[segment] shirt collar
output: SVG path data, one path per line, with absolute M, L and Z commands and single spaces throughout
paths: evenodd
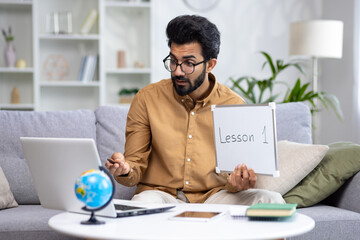
M 209 95 L 203 99 L 196 102 L 203 102 L 203 105 L 207 104 L 213 97 L 216 91 L 217 91 L 218 85 L 218 84 L 215 77 L 212 73 L 209 73 L 208 77 L 210 82 L 213 86 L 211 91 Z

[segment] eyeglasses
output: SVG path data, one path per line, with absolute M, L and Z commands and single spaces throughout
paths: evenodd
M 203 60 L 202 62 L 197 63 L 193 63 L 189 61 L 185 61 L 180 64 L 178 63 L 174 60 L 169 57 L 171 55 L 168 55 L 163 61 L 165 68 L 170 72 L 175 72 L 178 66 L 180 66 L 181 70 L 186 74 L 190 74 L 194 72 L 196 66 L 205 62 L 207 62 L 207 60 Z

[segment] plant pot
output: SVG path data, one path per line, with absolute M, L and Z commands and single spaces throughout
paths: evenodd
M 132 101 L 134 97 L 134 95 L 132 94 L 130 95 L 121 95 L 119 99 L 119 103 L 124 104 L 130 104 Z
M 15 66 L 16 58 L 16 52 L 12 40 L 11 42 L 7 42 L 7 44 L 4 51 L 5 60 L 7 67 L 13 67 Z

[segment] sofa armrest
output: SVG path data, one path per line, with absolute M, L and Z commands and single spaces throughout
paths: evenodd
M 334 193 L 326 199 L 325 198 L 324 203 L 333 206 L 348 210 L 353 211 L 360 213 L 360 203 L 359 205 L 360 197 L 359 193 L 360 191 L 360 170 L 359 172 L 345 182 L 346 183 Z

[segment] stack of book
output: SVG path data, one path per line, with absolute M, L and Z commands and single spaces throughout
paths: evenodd
M 251 206 L 246 210 L 246 216 L 252 218 L 276 218 L 291 217 L 296 211 L 297 204 L 279 204 L 263 203 L 259 203 Z
M 84 82 L 89 82 L 93 81 L 97 64 L 98 59 L 98 55 L 86 55 L 88 56 L 83 56 L 80 69 L 79 74 L 78 80 Z

